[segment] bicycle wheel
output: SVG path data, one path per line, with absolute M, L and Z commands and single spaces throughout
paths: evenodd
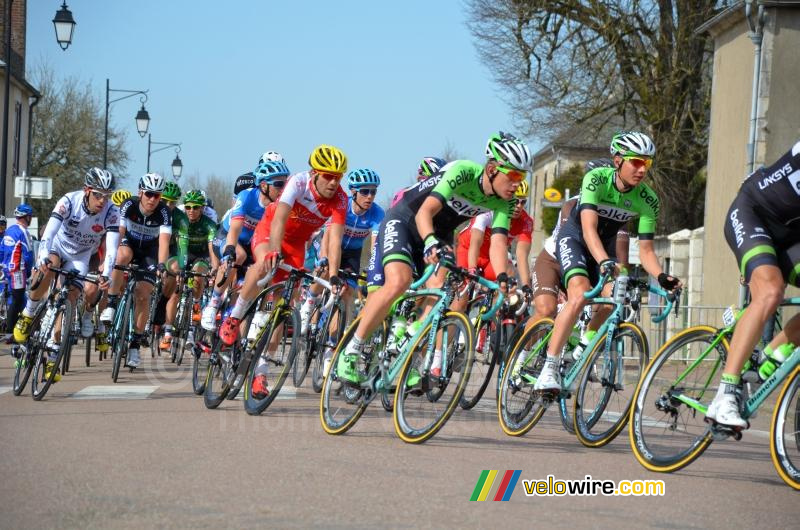
M 607 340 L 600 340 L 593 349 L 581 375 L 575 399 L 574 414 L 574 424 L 575 432 L 580 442 L 587 447 L 601 447 L 612 441 L 622 430 L 628 422 L 634 392 L 649 358 L 648 343 L 641 328 L 633 323 L 623 322 L 615 331 L 611 340 L 611 351 L 606 350 Z
M 437 377 L 430 373 L 431 360 L 427 360 L 429 349 L 430 324 L 418 332 L 403 366 L 397 386 L 393 416 L 396 433 L 406 443 L 420 443 L 429 439 L 437 433 L 451 416 L 459 403 L 469 379 L 475 353 L 474 348 L 474 338 L 472 325 L 463 313 L 447 312 L 439 321 L 437 332 L 434 336 L 441 339 L 441 354 L 442 364 L 447 368 Z
M 66 334 L 71 330 L 72 321 L 74 310 L 71 302 L 67 299 L 55 309 L 56 313 L 52 320 L 53 324 L 48 330 L 41 330 L 39 341 L 46 344 L 55 327 L 55 323 L 60 321 L 62 335 L 54 362 L 54 367 L 48 375 L 45 368 L 49 361 L 49 351 L 43 347 L 35 362 L 31 381 L 32 398 L 37 401 L 42 400 L 53 383 L 56 374 L 65 356 L 71 348 L 72 342 Z
M 112 380 L 115 384 L 118 379 L 119 373 L 122 363 L 122 359 L 127 357 L 127 353 L 129 346 L 128 338 L 129 330 L 129 316 L 128 314 L 131 310 L 131 300 L 130 296 L 127 292 L 123 295 L 124 301 L 120 305 L 122 311 L 117 310 L 115 314 L 113 331 L 114 339 L 111 343 L 113 364 L 112 367 Z
M 323 379 L 321 391 L 320 406 L 320 418 L 323 429 L 327 434 L 336 435 L 345 433 L 356 423 L 368 406 L 374 396 L 374 391 L 361 385 L 355 385 L 340 378 L 338 371 L 338 362 L 340 357 L 353 337 L 360 321 L 360 317 L 356 317 L 345 331 L 342 339 L 335 349 L 331 361 L 331 368 L 328 376 Z M 372 382 L 376 379 L 379 368 L 377 364 L 377 352 L 384 351 L 388 328 L 385 320 L 364 342 L 364 349 L 357 363 L 358 370 L 366 374 L 365 385 L 371 387 Z
M 500 395 L 500 385 L 505 368 L 512 349 L 520 339 L 525 330 L 529 317 L 525 316 L 525 318 L 512 327 L 511 332 L 504 331 L 505 335 L 505 344 L 496 361 L 496 372 L 495 395 L 496 401 L 499 401 Z
M 92 337 L 84 338 L 85 354 L 85 366 L 90 367 L 92 348 Z
M 209 409 L 216 409 L 228 395 L 235 377 L 238 357 L 234 349 L 223 349 L 220 339 L 216 334 L 212 334 L 209 350 L 210 354 L 206 374 L 205 385 L 203 396 L 205 406 Z
M 459 403 L 462 409 L 467 410 L 472 409 L 481 399 L 490 381 L 496 363 L 500 340 L 501 328 L 497 327 L 492 333 L 492 321 L 481 321 L 475 331 L 477 340 L 477 345 L 471 370 L 471 375 Z M 470 322 L 475 320 L 471 317 Z
M 796 490 L 800 490 L 800 366 L 787 378 L 786 383 L 782 389 L 774 409 L 770 432 L 770 452 L 773 463 L 780 477 L 790 486 Z
M 329 315 L 327 315 L 325 326 L 319 330 L 314 344 L 312 378 L 312 387 L 315 392 L 319 393 L 322 391 L 324 374 L 324 355 L 330 344 L 333 344 L 335 350 L 341 339 L 345 325 L 346 317 L 343 304 L 340 302 L 331 307 Z M 332 337 L 330 333 L 330 322 L 339 322 L 338 329 L 341 330 Z
M 245 379 L 244 388 L 244 407 L 246 412 L 251 415 L 259 415 L 271 404 L 278 395 L 292 366 L 297 352 L 300 332 L 300 317 L 297 309 L 284 306 L 275 310 L 279 313 L 274 316 L 269 324 L 270 328 L 263 333 L 260 341 L 256 344 L 254 357 Z M 252 392 L 253 381 L 262 371 L 259 365 L 267 367 L 268 393 L 262 398 L 255 397 Z
M 173 334 L 174 333 L 173 339 L 170 345 L 171 355 L 177 365 L 180 366 L 184 357 L 187 335 L 189 330 L 191 314 L 191 298 L 183 295 L 180 300 L 178 310 L 176 315 Z
M 209 342 L 207 336 L 208 332 L 198 325 L 191 325 L 194 342 L 191 349 L 193 362 L 192 363 L 192 380 L 193 390 L 196 395 L 200 395 L 204 394 L 209 362 L 209 356 L 203 348 L 203 345 Z
M 511 350 L 500 384 L 500 396 L 498 400 L 498 416 L 502 431 L 511 436 L 522 436 L 531 430 L 540 419 L 546 410 L 546 404 L 538 393 L 534 392 L 535 382 L 545 362 L 547 347 L 554 323 L 549 317 L 538 321 L 523 334 Z
M 729 346 L 727 340 L 723 338 L 712 346 L 719 333 L 717 329 L 707 326 L 696 326 L 685 330 L 668 340 L 660 349 L 647 367 L 634 396 L 629 433 L 634 457 L 647 469 L 658 472 L 672 472 L 685 467 L 701 455 L 713 440 L 709 427 L 704 423 L 704 414 L 686 404 L 680 399 L 690 399 L 708 406 L 716 393 L 718 382 Z
M 326 297 L 323 297 L 322 302 L 315 306 L 309 318 L 309 322 L 305 333 L 301 336 L 296 357 L 292 367 L 292 380 L 295 388 L 299 388 L 302 384 L 309 370 L 313 356 L 313 338 L 318 320 L 322 318 L 322 313 L 321 309 L 327 301 L 327 296 L 331 296 L 326 290 Z

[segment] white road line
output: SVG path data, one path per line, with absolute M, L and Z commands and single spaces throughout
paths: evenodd
M 159 388 L 158 386 L 137 386 L 115 385 L 98 385 L 94 386 L 89 386 L 69 396 L 74 399 L 94 400 L 115 399 L 147 399 L 153 392 Z
M 0 395 L 1 395 L 8 392 L 12 390 L 12 387 L 10 386 L 0 386 Z
M 283 386 L 275 400 L 290 400 L 296 398 L 296 389 L 292 387 L 290 388 Z M 242 389 L 237 395 L 234 400 L 242 400 L 244 395 L 244 390 Z

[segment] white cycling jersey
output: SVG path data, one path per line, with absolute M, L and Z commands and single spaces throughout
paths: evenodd
M 107 275 L 114 263 L 119 239 L 118 231 L 120 216 L 119 209 L 109 200 L 97 214 L 90 213 L 86 207 L 83 190 L 79 190 L 67 194 L 58 201 L 49 219 L 40 243 L 38 260 L 40 264 L 50 254 L 59 255 L 64 261 L 85 262 L 87 267 L 92 254 L 96 253 L 105 235 L 106 241 L 106 252 L 104 264 L 104 270 Z

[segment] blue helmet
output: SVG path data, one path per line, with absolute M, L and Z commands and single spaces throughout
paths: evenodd
M 361 169 L 356 169 L 349 172 L 347 176 L 347 182 L 349 190 L 355 190 L 363 187 L 372 186 L 379 186 L 381 181 L 379 175 L 372 169 L 363 168 Z
M 428 177 L 439 171 L 447 162 L 443 159 L 436 157 L 424 157 L 418 168 L 418 180 L 423 180 Z
M 18 217 L 31 216 L 33 215 L 33 209 L 30 205 L 23 203 L 16 207 L 14 211 L 14 216 L 18 218 Z
M 262 182 L 266 182 L 270 184 L 279 177 L 289 177 L 290 171 L 284 162 L 267 161 L 259 163 L 253 173 L 257 187 Z

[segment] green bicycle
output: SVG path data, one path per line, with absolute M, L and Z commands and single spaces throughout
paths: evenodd
M 392 409 L 396 434 L 407 443 L 421 443 L 435 435 L 452 415 L 459 403 L 469 379 L 474 356 L 474 331 L 470 322 L 464 314 L 448 310 L 462 280 L 466 278 L 496 291 L 499 286 L 452 264 L 441 262 L 434 267 L 428 267 L 424 273 L 395 304 L 390 316 L 365 342 L 365 348 L 356 363 L 359 382 L 354 383 L 339 374 L 338 360 L 357 329 L 360 317 L 356 318 L 346 331 L 333 356 L 330 373 L 325 376 L 320 404 L 320 416 L 323 429 L 329 434 L 343 434 L 352 427 L 378 394 L 385 403 L 394 389 L 394 407 L 383 406 Z M 412 322 L 393 348 L 386 348 L 390 324 L 397 319 L 414 320 L 416 301 L 426 297 L 437 298 L 436 302 L 424 318 Z M 442 289 L 420 289 L 424 284 L 442 265 L 451 270 Z M 490 320 L 503 302 L 502 293 L 485 316 Z M 437 347 L 441 348 L 440 367 L 433 365 Z
M 713 441 L 732 437 L 740 440 L 743 433 L 717 425 L 709 425 L 704 421 L 707 408 L 715 395 L 729 347 L 729 342 L 741 313 L 729 309 L 723 318 L 725 327 L 721 329 L 703 325 L 691 327 L 674 336 L 662 346 L 646 370 L 634 397 L 634 405 L 631 411 L 630 443 L 636 459 L 648 470 L 659 472 L 673 472 L 687 466 L 700 456 Z M 785 380 L 774 409 L 770 431 L 771 458 L 781 478 L 793 488 L 800 489 L 800 347 L 796 349 L 763 383 L 757 375 L 759 358 L 756 351 L 743 370 L 742 378 L 746 383 L 745 392 L 751 395 L 743 400 L 742 418 L 751 418 L 775 389 Z M 799 297 L 784 300 L 781 306 L 799 306 Z

